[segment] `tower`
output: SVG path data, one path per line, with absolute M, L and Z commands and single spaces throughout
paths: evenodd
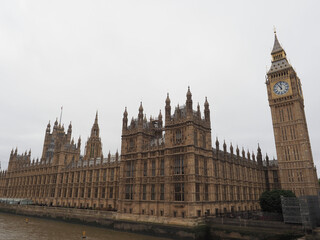
M 300 80 L 293 68 L 287 60 L 285 51 L 280 44 L 275 31 L 275 36 L 274 45 L 271 53 L 272 59 L 272 63 L 266 77 L 266 81 L 269 105 L 271 110 L 272 119 L 279 169 L 281 184 L 281 188 L 287 190 L 292 190 L 297 196 L 306 195 L 317 195 L 319 190 L 316 170 L 314 166 L 306 119 L 304 108 L 304 100 Z
M 103 158 L 102 153 L 102 146 L 101 139 L 99 135 L 100 129 L 99 130 L 98 117 L 98 112 L 96 112 L 96 115 L 94 123 L 91 129 L 91 133 L 90 137 L 89 137 L 85 147 L 85 154 L 84 158 L 86 159 L 97 158 Z

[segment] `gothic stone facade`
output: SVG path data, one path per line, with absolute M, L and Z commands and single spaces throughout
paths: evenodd
M 31 198 L 35 203 L 53 206 L 59 206 L 116 210 L 121 213 L 187 218 L 204 216 L 206 214 L 217 214 L 242 211 L 249 211 L 259 209 L 258 199 L 263 190 L 279 188 L 278 168 L 275 161 L 269 161 L 268 157 L 263 161 L 260 146 L 256 155 L 237 148 L 234 153 L 232 144 L 228 152 L 225 142 L 220 151 L 218 139 L 212 149 L 210 112 L 208 100 L 205 99 L 203 117 L 198 104 L 197 110 L 193 110 L 192 94 L 188 88 L 186 104 L 182 106 L 177 106 L 172 113 L 169 95 L 166 99 L 164 125 L 161 112 L 157 119 L 147 120 L 140 105 L 138 117 L 128 124 L 128 114 L 126 109 L 123 116 L 122 133 L 121 158 L 117 152 L 114 156 L 103 157 L 101 140 L 99 136 L 100 131 L 97 114 L 90 135 L 86 143 L 84 156 L 80 155 L 81 139 L 76 145 L 71 137 L 72 129 L 71 123 L 66 133 L 63 126 L 56 121 L 52 131 L 49 123 L 46 129 L 42 156 L 40 160 L 30 160 L 31 152 L 19 155 L 16 150 L 11 152 L 8 170 L 1 173 L 0 182 L 0 197 L 13 198 Z

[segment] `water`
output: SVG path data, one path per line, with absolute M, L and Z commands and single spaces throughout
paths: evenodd
M 139 234 L 116 231 L 104 228 L 89 226 L 81 224 L 76 224 L 39 218 L 35 218 L 3 213 L 0 212 L 0 240 L 81 240 L 83 231 L 85 231 L 86 236 L 86 240 L 135 240 L 169 240 L 169 238 L 162 238 Z M 28 223 L 26 223 L 26 218 L 28 218 Z

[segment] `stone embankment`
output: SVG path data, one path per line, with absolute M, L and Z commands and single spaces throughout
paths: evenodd
M 47 218 L 85 224 L 101 226 L 116 230 L 133 232 L 159 236 L 178 239 L 202 239 L 201 235 L 203 234 L 203 221 L 195 219 L 191 219 L 159 218 L 153 216 L 124 214 L 110 211 L 106 211 L 83 209 L 68 208 L 27 205 L 12 205 L 0 204 L 0 211 L 3 212 L 29 216 Z

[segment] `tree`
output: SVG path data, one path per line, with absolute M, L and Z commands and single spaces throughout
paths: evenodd
M 292 191 L 288 190 L 274 190 L 270 191 L 266 191 L 262 193 L 259 200 L 261 209 L 264 211 L 269 212 L 273 212 L 282 213 L 281 200 L 281 196 L 288 197 L 296 197 L 294 193 Z

